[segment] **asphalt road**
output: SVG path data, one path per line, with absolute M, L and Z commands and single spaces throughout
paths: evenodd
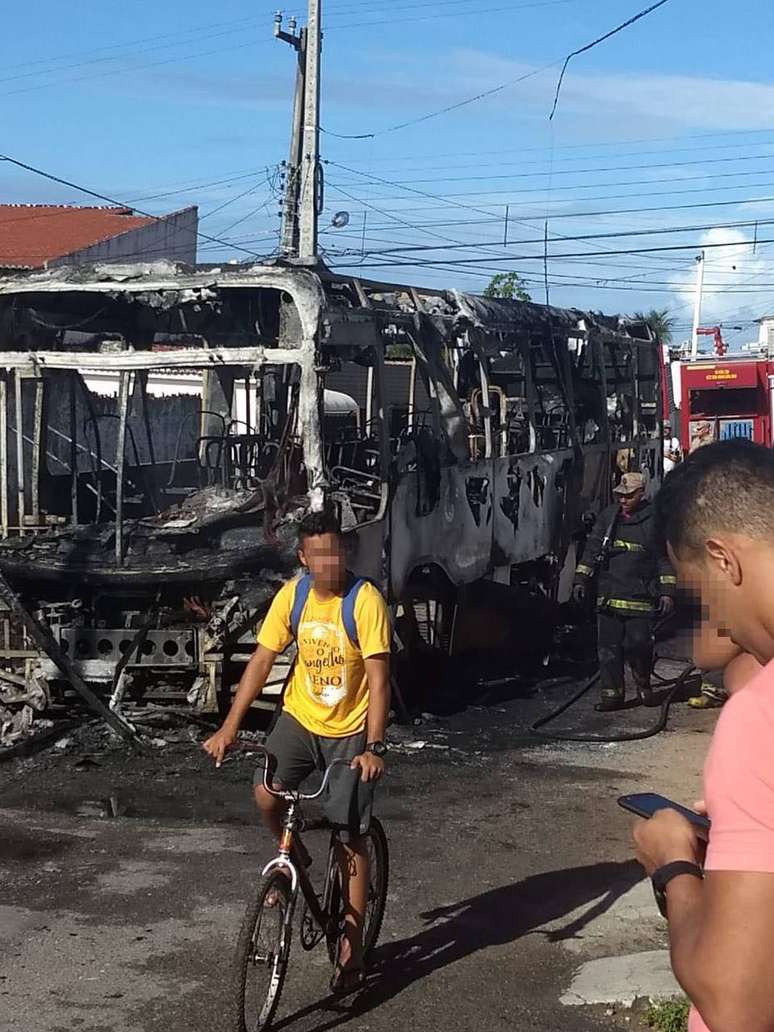
M 691 801 L 714 716 L 676 707 L 669 732 L 647 742 L 610 746 L 536 744 L 526 733 L 526 723 L 562 696 L 555 691 L 393 731 L 394 750 L 377 807 L 389 836 L 392 871 L 384 934 L 366 990 L 346 1004 L 332 1004 L 326 993 L 330 972 L 323 946 L 310 955 L 295 949 L 276 1027 L 309 1032 L 341 1027 L 386 1032 L 398 1029 L 507 1032 L 547 1032 L 636 1027 L 628 1012 L 603 1000 L 622 957 L 638 973 L 657 952 L 663 963 L 664 931 L 638 867 L 630 859 L 627 818 L 614 804 L 620 792 L 651 788 Z M 93 731 L 37 756 L 0 766 L 0 1031 L 7 1032 L 227 1032 L 229 971 L 241 912 L 271 844 L 253 816 L 249 785 L 254 760 L 242 756 L 213 771 L 184 730 L 148 757 L 133 756 Z M 574 980 L 594 960 L 603 963 L 600 1006 L 582 1006 Z M 584 699 L 566 726 L 602 728 Z M 321 830 L 306 835 L 320 871 L 328 838 Z M 643 727 L 654 715 L 640 710 L 618 717 L 620 727 Z

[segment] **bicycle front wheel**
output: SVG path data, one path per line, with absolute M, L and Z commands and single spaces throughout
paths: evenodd
M 248 904 L 240 931 L 235 961 L 233 996 L 234 1011 L 231 1026 L 234 1032 L 262 1032 L 270 1027 L 278 1006 L 286 974 L 291 943 L 293 898 L 289 879 L 281 872 L 275 871 L 263 878 L 258 887 L 257 894 Z

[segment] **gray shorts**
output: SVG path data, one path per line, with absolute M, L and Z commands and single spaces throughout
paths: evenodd
M 313 734 L 286 712 L 282 712 L 266 742 L 266 747 L 276 759 L 274 782 L 287 790 L 296 790 L 306 778 L 316 770 L 323 772 L 333 759 L 351 760 L 362 753 L 367 743 L 365 730 L 354 735 L 341 738 L 324 737 Z M 325 816 L 345 840 L 365 833 L 370 825 L 375 783 L 362 783 L 359 770 L 352 770 L 341 765 L 332 772 L 322 803 Z M 262 766 L 256 772 L 254 780 L 256 785 L 262 784 L 263 772 Z

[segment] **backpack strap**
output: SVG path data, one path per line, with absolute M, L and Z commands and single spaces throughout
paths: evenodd
M 347 636 L 354 648 L 359 649 L 359 639 L 355 614 L 355 609 L 360 590 L 365 584 L 370 582 L 367 578 L 359 577 L 349 574 L 346 588 L 342 603 L 342 619 Z M 294 638 L 297 639 L 300 623 L 312 586 L 312 577 L 308 573 L 298 578 L 295 585 L 295 593 L 290 618 L 290 627 Z
M 342 619 L 346 633 L 354 648 L 359 649 L 360 647 L 355 614 L 355 607 L 361 588 L 368 582 L 367 578 L 357 577 L 351 575 L 348 587 L 342 602 Z
M 290 628 L 294 638 L 297 639 L 301 618 L 309 596 L 312 586 L 312 578 L 310 574 L 305 574 L 298 578 L 295 585 L 295 591 L 293 604 L 290 616 Z

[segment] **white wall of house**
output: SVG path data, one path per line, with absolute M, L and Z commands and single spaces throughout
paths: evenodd
M 197 254 L 198 208 L 192 207 L 159 219 L 151 224 L 130 230 L 61 258 L 50 261 L 49 266 L 55 266 L 96 262 L 129 261 L 151 261 L 167 259 L 195 265 Z

